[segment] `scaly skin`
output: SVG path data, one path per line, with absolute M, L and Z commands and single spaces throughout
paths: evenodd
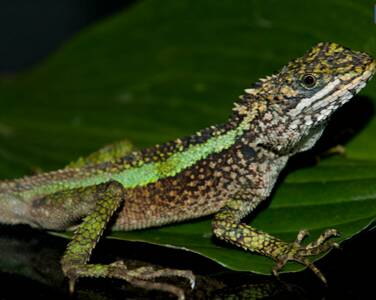
M 0 222 L 12 224 L 22 223 L 49 229 L 68 229 L 83 218 L 62 259 L 62 269 L 69 279 L 71 291 L 78 277 L 113 277 L 123 279 L 141 287 L 164 290 L 175 294 L 181 299 L 185 298 L 182 290 L 169 284 L 151 281 L 158 276 L 179 276 L 187 278 L 194 286 L 194 276 L 190 271 L 144 268 L 129 270 L 120 262 L 102 265 L 88 263 L 91 253 L 111 218 L 114 218 L 113 230 L 131 230 L 161 225 L 211 214 L 215 214 L 213 221 L 213 232 L 219 238 L 245 249 L 271 257 L 277 263 L 272 273 L 277 274 L 287 261 L 293 260 L 308 266 L 325 282 L 325 278 L 309 260 L 309 256 L 324 252 L 337 245 L 328 238 L 338 235 L 336 229 L 327 229 L 316 241 L 304 246 L 300 244 L 307 232 L 303 230 L 299 232 L 295 242 L 287 243 L 241 222 L 243 218 L 270 194 L 278 175 L 293 154 L 310 149 L 320 137 L 330 116 L 362 88 L 375 72 L 375 62 L 367 54 L 349 50 L 334 43 L 320 43 L 307 52 L 303 57 L 293 60 L 279 72 L 256 83 L 235 104 L 232 115 L 226 123 L 205 129 L 191 136 L 144 150 L 130 152 L 131 147 L 127 141 L 106 147 L 93 154 L 70 165 L 62 170 L 0 183 Z

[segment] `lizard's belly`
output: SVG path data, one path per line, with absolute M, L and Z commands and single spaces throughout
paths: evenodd
M 234 161 L 228 161 L 223 156 L 216 154 L 204 160 L 200 161 L 191 167 L 184 170 L 175 176 L 162 179 L 148 185 L 128 190 L 123 206 L 114 225 L 114 229 L 129 230 L 151 227 L 195 218 L 215 213 L 223 207 L 228 199 L 233 195 L 239 187 L 239 182 L 235 179 L 239 178 L 239 173 L 235 172 L 238 167 Z
M 175 176 L 162 179 L 148 185 L 128 190 L 125 200 L 114 225 L 114 229 L 129 230 L 145 228 L 191 219 L 212 214 L 220 210 L 229 199 L 240 197 L 256 204 L 262 199 L 268 196 L 280 171 L 284 166 L 287 159 L 272 161 L 268 160 L 260 161 L 262 152 L 259 158 L 252 161 L 238 159 L 236 152 L 227 151 L 226 155 L 214 154 L 209 159 L 203 160 Z
M 129 230 L 153 227 L 208 215 L 215 213 L 225 204 L 229 194 L 227 190 L 221 189 L 219 184 L 214 178 L 209 182 L 201 182 L 193 187 L 192 181 L 184 182 L 178 178 L 167 178 L 156 183 L 150 184 L 144 187 L 136 188 L 128 191 L 126 198 L 117 218 L 113 229 Z

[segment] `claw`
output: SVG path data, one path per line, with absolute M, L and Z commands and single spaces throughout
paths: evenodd
M 276 266 L 274 268 L 273 266 L 272 272 L 273 276 L 275 276 L 278 280 L 279 278 L 279 273 L 278 272 L 280 268 Z
M 307 260 L 308 264 L 305 265 L 312 270 L 319 278 L 324 284 L 325 285 L 327 285 L 327 281 L 325 277 L 317 267 L 312 263 Z
M 338 237 L 340 234 L 338 230 L 334 229 L 327 229 L 314 241 L 306 245 L 305 249 L 312 249 L 312 250 L 321 246 L 325 245 L 325 244 L 329 238 L 334 237 Z M 334 243 L 329 244 L 333 247 Z M 331 248 L 330 246 L 329 248 Z
M 125 261 L 119 260 L 117 261 L 116 261 L 110 264 L 111 266 L 116 267 L 127 269 L 127 267 L 125 263 L 123 262 Z
M 281 270 L 286 263 L 288 259 L 287 258 L 286 256 L 285 258 L 278 260 L 277 260 L 275 265 L 272 270 L 272 274 L 277 278 L 279 278 L 279 270 Z
M 70 295 L 73 295 L 74 294 L 75 286 L 75 281 L 74 279 L 70 279 L 69 282 L 69 291 Z
M 341 244 L 340 246 L 338 243 L 334 242 L 332 245 L 332 247 L 338 249 L 338 250 L 342 250 Z
M 327 229 L 324 233 L 323 235 L 328 238 L 331 237 L 336 237 L 340 236 L 340 232 L 336 229 Z
M 327 280 L 317 267 L 306 257 L 310 256 L 317 255 L 333 248 L 338 248 L 340 247 L 338 243 L 332 241 L 328 241 L 329 238 L 339 236 L 339 232 L 335 229 L 326 230 L 314 241 L 305 246 L 301 245 L 302 240 L 310 233 L 306 230 L 300 230 L 296 238 L 295 242 L 291 244 L 287 244 L 283 254 L 275 258 L 277 258 L 276 264 L 272 270 L 274 276 L 278 277 L 278 273 L 288 261 L 295 261 L 304 265 L 308 268 L 312 270 L 321 281 L 327 286 Z
M 189 275 L 185 277 L 185 278 L 189 280 L 191 289 L 193 290 L 195 288 L 196 280 L 195 275 L 192 273 L 189 274 Z
M 309 231 L 304 229 L 302 230 L 300 230 L 296 238 L 295 242 L 297 245 L 301 245 L 299 244 L 301 243 L 303 239 L 309 235 Z
M 191 271 L 187 271 L 183 270 L 184 271 L 178 271 L 180 272 L 174 275 L 177 276 L 187 279 L 189 281 L 191 289 L 193 290 L 195 287 L 195 280 L 196 282 L 195 276 Z
M 190 284 L 192 291 L 195 287 L 195 279 L 193 278 L 191 279 L 190 280 Z

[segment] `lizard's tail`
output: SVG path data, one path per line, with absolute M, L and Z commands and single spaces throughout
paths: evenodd
M 13 224 L 28 223 L 25 217 L 28 210 L 28 206 L 23 199 L 16 195 L 12 193 L 8 193 L 4 191 L 4 187 L 6 186 L 6 182 L 0 182 L 0 223 L 7 224 Z

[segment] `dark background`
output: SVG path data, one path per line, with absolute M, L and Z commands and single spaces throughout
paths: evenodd
M 5 74 L 9 74 L 29 68 L 40 62 L 53 51 L 59 48 L 62 44 L 76 33 L 88 26 L 93 22 L 106 17 L 122 9 L 135 2 L 134 0 L 118 0 L 114 1 L 98 0 L 60 0 L 56 1 L 42 0 L 13 0 L 9 1 L 3 0 L 0 3 L 0 73 Z

